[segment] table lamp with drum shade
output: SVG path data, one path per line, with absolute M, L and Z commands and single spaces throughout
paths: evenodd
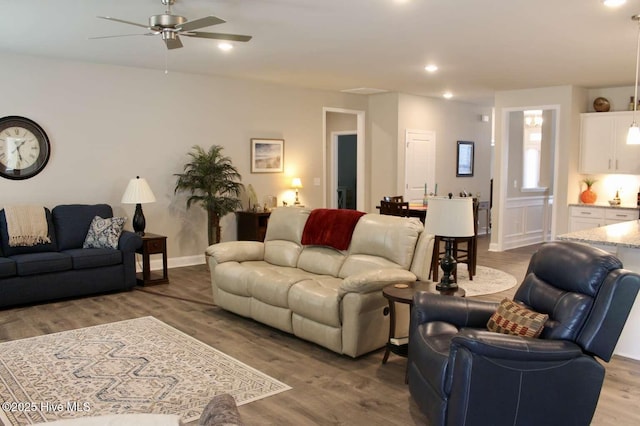
M 298 177 L 293 177 L 291 187 L 296 190 L 295 191 L 295 200 L 294 204 L 295 206 L 299 206 L 301 204 L 299 200 L 299 189 L 303 187 L 301 181 L 302 180 Z
M 452 249 L 453 243 L 456 237 L 469 237 L 474 235 L 474 225 L 472 197 L 452 198 L 452 194 L 449 194 L 449 198 L 433 197 L 429 199 L 429 204 L 425 224 L 425 232 L 439 236 L 445 241 L 445 255 L 440 261 L 440 266 L 444 272 L 440 282 L 436 285 L 436 289 L 441 291 L 454 290 L 458 288 L 457 284 L 451 279 L 451 274 L 456 267 L 456 261 L 452 254 Z
M 145 218 L 142 209 L 141 204 L 146 203 L 151 203 L 156 201 L 156 199 L 146 180 L 146 179 L 138 177 L 130 180 L 121 201 L 124 204 L 136 204 L 133 220 L 133 228 L 136 233 L 140 235 L 144 235 L 144 231 L 146 224 Z

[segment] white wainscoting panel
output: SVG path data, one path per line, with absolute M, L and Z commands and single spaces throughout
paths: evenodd
M 553 203 L 552 197 L 544 196 L 537 197 L 527 197 L 511 198 L 506 200 L 504 220 L 501 224 L 504 228 L 504 234 L 503 249 L 505 250 L 540 243 L 549 240 L 551 228 L 551 211 Z

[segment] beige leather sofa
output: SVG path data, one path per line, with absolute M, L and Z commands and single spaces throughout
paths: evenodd
M 340 251 L 330 247 L 301 245 L 302 233 L 311 210 L 294 207 L 279 207 L 272 212 L 264 242 L 244 241 L 224 242 L 207 247 L 206 254 L 211 274 L 214 302 L 221 308 L 258 321 L 316 343 L 338 353 L 356 357 L 384 346 L 388 340 L 389 317 L 383 313 L 388 304 L 381 291 L 387 284 L 427 279 L 433 250 L 433 235 L 427 235 L 419 219 L 370 214 L 366 214 L 357 221 L 348 250 Z M 405 321 L 398 326 L 407 329 L 408 316 L 404 315 Z

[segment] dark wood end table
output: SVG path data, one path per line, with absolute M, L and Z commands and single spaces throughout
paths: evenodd
M 155 285 L 169 282 L 168 275 L 167 259 L 166 236 L 150 233 L 148 232 L 141 236 L 143 241 L 142 247 L 135 251 L 142 255 L 142 273 L 137 273 L 137 283 L 140 285 Z M 152 277 L 150 266 L 150 254 L 162 254 L 163 267 L 162 274 L 158 277 Z
M 408 343 L 397 344 L 391 342 L 397 342 L 395 334 L 396 322 L 396 316 L 395 303 L 399 303 L 408 304 L 412 309 L 413 305 L 413 298 L 416 292 L 420 291 L 424 291 L 435 294 L 439 294 L 452 296 L 465 297 L 466 293 L 464 289 L 459 287 L 453 291 L 441 291 L 436 289 L 437 283 L 429 281 L 414 281 L 414 282 L 390 284 L 383 288 L 383 296 L 388 300 L 389 306 L 388 310 L 390 318 L 389 339 L 386 345 L 385 353 L 382 362 L 385 365 L 391 352 L 398 355 L 406 357 L 408 352 Z

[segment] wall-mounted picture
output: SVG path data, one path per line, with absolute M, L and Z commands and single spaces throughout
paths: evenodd
M 472 177 L 474 173 L 474 142 L 468 141 L 457 141 L 457 158 L 456 165 L 457 163 L 456 174 L 457 177 Z
M 251 140 L 251 173 L 269 173 L 284 172 L 284 139 L 259 139 L 255 138 Z

